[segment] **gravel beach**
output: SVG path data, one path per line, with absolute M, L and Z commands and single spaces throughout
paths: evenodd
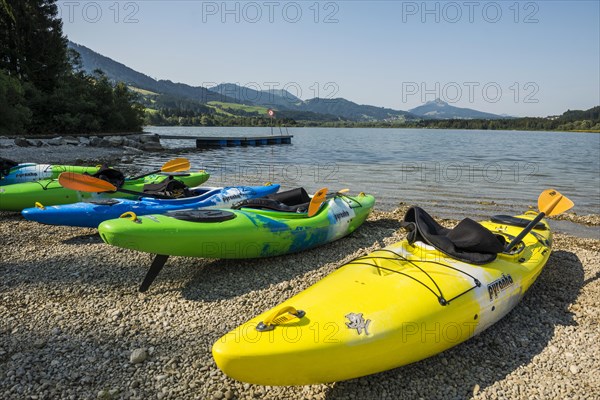
M 600 392 L 600 241 L 558 234 L 548 264 L 526 297 L 508 316 L 478 336 L 439 355 L 405 367 L 354 380 L 325 385 L 294 387 L 264 387 L 232 381 L 217 369 L 210 354 L 212 343 L 229 330 L 311 285 L 351 259 L 404 238 L 400 223 L 406 207 L 390 212 L 375 211 L 366 223 L 349 237 L 311 251 L 270 259 L 225 261 L 172 257 L 147 294 L 136 291 L 150 264 L 151 255 L 104 245 L 94 229 L 47 226 L 24 220 L 18 213 L 0 213 L 0 399 L 167 399 L 184 398 L 217 399 L 287 398 L 294 399 L 543 399 L 547 398 L 598 399 Z M 75 155 L 45 161 L 70 162 Z M 1 156 L 13 158 L 4 148 Z

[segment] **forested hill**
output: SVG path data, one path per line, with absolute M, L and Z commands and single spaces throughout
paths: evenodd
M 425 104 L 409 110 L 409 112 L 418 116 L 428 119 L 498 119 L 511 118 L 509 117 L 483 112 L 477 110 L 452 106 L 446 102 L 439 99 L 436 100 L 425 103 Z
M 196 87 L 181 83 L 175 83 L 169 80 L 156 80 L 144 74 L 134 70 L 121 63 L 100 54 L 82 45 L 69 41 L 68 46 L 76 51 L 80 54 L 81 59 L 84 70 L 89 74 L 93 74 L 95 70 L 101 70 L 110 79 L 117 82 L 123 82 L 130 86 L 160 94 L 166 94 L 185 98 L 195 100 L 202 103 L 219 98 L 222 102 L 237 102 L 236 99 L 218 94 L 200 86 Z
M 562 114 L 558 119 L 565 122 L 572 122 L 584 120 L 591 120 L 600 121 L 600 106 L 596 106 L 588 110 L 583 111 L 579 110 L 569 110 Z
M 413 125 L 417 127 L 459 129 L 509 130 L 531 130 L 564 131 L 581 131 L 600 132 L 600 105 L 586 110 L 570 110 L 565 112 L 559 116 L 551 116 L 542 118 L 538 117 L 529 117 L 495 120 L 482 119 L 468 120 L 423 120 Z

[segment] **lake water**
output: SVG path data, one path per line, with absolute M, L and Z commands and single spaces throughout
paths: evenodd
M 194 169 L 205 169 L 213 175 L 207 184 L 218 185 L 275 182 L 287 187 L 303 186 L 311 193 L 324 186 L 331 190 L 350 188 L 353 193 L 363 191 L 376 195 L 378 209 L 392 209 L 401 202 L 418 205 L 440 216 L 459 218 L 467 216 L 483 218 L 498 210 L 508 213 L 516 213 L 536 204 L 539 193 L 547 188 L 556 188 L 576 203 L 573 211 L 579 214 L 600 213 L 600 135 L 588 133 L 409 129 L 335 128 L 294 128 L 288 130 L 294 137 L 291 145 L 244 147 L 198 150 L 193 140 L 162 140 L 163 145 L 190 159 Z M 271 134 L 270 128 L 147 127 L 144 131 L 161 134 L 207 136 L 262 136 Z M 159 167 L 165 162 L 165 155 L 151 154 L 138 159 L 143 165 Z

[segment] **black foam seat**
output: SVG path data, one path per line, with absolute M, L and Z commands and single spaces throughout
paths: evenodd
M 232 209 L 249 208 L 266 209 L 270 210 L 288 212 L 306 212 L 311 199 L 303 187 L 269 195 L 263 198 L 257 198 L 244 200 L 233 205 Z
M 164 195 L 172 197 L 189 197 L 190 193 L 187 185 L 184 183 L 174 178 L 174 177 L 170 175 L 160 182 L 152 184 L 145 184 L 143 188 L 143 193 L 146 195 Z
M 214 209 L 216 210 L 187 210 L 175 211 L 167 212 L 165 215 L 176 219 L 191 222 L 207 222 L 212 223 L 225 221 L 236 218 L 236 215 L 230 211 Z
M 125 180 L 125 176 L 122 172 L 104 165 L 102 165 L 99 170 L 95 173 L 90 176 L 92 176 L 106 181 L 120 189 L 123 185 Z
M 266 198 L 278 201 L 289 206 L 293 206 L 301 204 L 308 203 L 312 200 L 304 188 L 300 187 L 286 191 L 275 193 L 265 196 Z
M 438 224 L 432 217 L 419 207 L 411 207 L 407 212 L 402 223 L 403 227 L 409 230 L 407 238 L 410 244 L 420 241 L 432 246 L 441 252 L 455 259 L 477 265 L 482 265 L 493 261 L 504 249 L 506 242 L 503 236 L 495 235 L 480 224 L 468 218 L 464 219 L 452 229 L 445 228 Z

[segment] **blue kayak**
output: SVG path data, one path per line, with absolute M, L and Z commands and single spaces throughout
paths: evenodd
M 244 200 L 263 197 L 278 192 L 280 185 L 272 184 L 263 186 L 246 186 L 215 188 L 199 187 L 190 189 L 192 195 L 183 198 L 171 199 L 159 199 L 148 197 L 142 197 L 138 200 L 119 199 L 115 198 L 46 207 L 41 206 L 23 209 L 22 215 L 29 220 L 51 225 L 59 225 L 97 228 L 100 223 L 106 220 L 118 218 L 126 212 L 132 212 L 138 215 L 162 214 L 170 211 L 218 208 L 229 208 L 234 204 Z

